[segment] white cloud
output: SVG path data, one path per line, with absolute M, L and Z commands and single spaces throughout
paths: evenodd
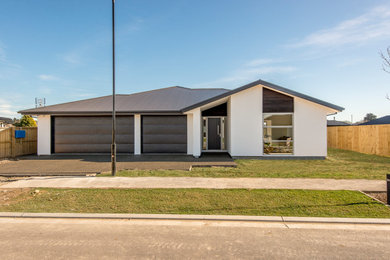
M 58 80 L 58 77 L 57 77 L 53 75 L 45 74 L 40 74 L 42 75 L 38 75 L 38 78 L 41 80 L 45 81 L 49 81 Z
M 15 108 L 14 108 L 4 99 L 0 99 L 0 116 L 4 117 L 8 117 L 12 118 L 14 117 L 18 117 L 18 115 Z
M 346 20 L 331 28 L 312 33 L 307 36 L 302 40 L 294 44 L 288 45 L 290 47 L 336 47 L 347 44 L 364 44 L 372 40 L 390 37 L 390 7 L 385 6 L 381 6 L 372 9 L 364 14 L 355 18 L 348 20 Z

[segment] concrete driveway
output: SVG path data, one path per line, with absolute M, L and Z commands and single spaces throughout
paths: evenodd
M 0 176 L 37 176 L 60 175 L 83 175 L 103 172 L 111 170 L 110 155 L 106 154 L 104 155 L 62 155 L 40 156 L 27 156 L 21 157 L 14 161 L 3 161 L 0 164 Z M 199 158 L 195 158 L 191 156 L 183 155 L 142 155 L 138 156 L 130 155 L 117 155 L 117 170 L 123 170 L 127 169 L 131 170 L 135 169 L 148 170 L 165 169 L 176 170 L 188 170 L 194 166 L 205 166 L 203 167 L 216 166 L 235 167 L 237 163 L 227 154 L 206 154 Z

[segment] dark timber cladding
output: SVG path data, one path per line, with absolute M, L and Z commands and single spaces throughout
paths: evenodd
M 263 88 L 263 111 L 264 113 L 275 112 L 294 112 L 294 101 L 292 97 L 276 92 L 266 88 Z
M 55 153 L 110 153 L 111 147 L 111 139 L 112 127 L 111 116 L 55 116 L 52 131 L 54 134 L 54 140 L 52 140 L 52 147 Z M 116 116 L 117 129 L 116 133 L 117 153 L 134 153 L 134 116 Z
M 227 116 L 227 103 L 223 103 L 223 104 L 216 106 L 206 110 L 202 111 L 202 116 L 206 116 L 204 117 L 211 116 Z
M 148 116 L 144 115 L 146 116 L 142 116 L 142 153 L 187 153 L 187 120 L 186 116 Z

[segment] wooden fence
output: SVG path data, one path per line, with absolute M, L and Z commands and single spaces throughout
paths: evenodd
M 329 148 L 336 148 L 355 151 L 360 153 L 373 154 L 384 156 L 390 156 L 390 125 L 363 125 L 359 126 L 348 126 L 328 127 L 327 130 L 328 136 L 327 140 Z
M 37 127 L 12 127 L 4 130 L 0 131 L 0 158 L 12 158 L 18 156 L 32 154 L 37 154 Z M 25 138 L 15 138 L 15 130 L 25 130 Z

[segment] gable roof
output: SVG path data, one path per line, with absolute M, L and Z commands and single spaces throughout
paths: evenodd
M 343 121 L 331 120 L 327 120 L 327 126 L 351 126 L 351 124 Z
M 119 113 L 181 113 L 182 108 L 192 105 L 201 101 L 221 94 L 230 91 L 226 89 L 191 89 L 183 87 L 175 86 L 160 89 L 142 92 L 126 95 L 116 95 L 116 111 Z M 76 114 L 89 113 L 98 114 L 111 113 L 112 109 L 112 95 L 77 101 L 42 107 L 19 111 L 19 113 L 26 114 Z
M 330 108 L 339 111 L 345 110 L 344 108 L 294 91 L 262 80 L 258 80 L 241 87 L 231 90 L 219 88 L 207 88 L 193 89 L 177 86 L 136 93 L 127 95 L 116 95 L 116 110 L 118 114 L 125 113 L 182 113 L 234 94 L 258 85 L 262 85 L 270 89 L 278 91 L 310 101 Z M 71 102 L 19 111 L 22 114 L 31 114 L 35 115 L 44 114 L 110 114 L 112 110 L 112 95 Z
M 386 116 L 379 118 L 363 123 L 359 124 L 360 125 L 371 125 L 386 124 L 390 124 L 390 115 Z
M 204 105 L 225 97 L 232 95 L 239 92 L 253 87 L 258 85 L 262 85 L 270 89 L 282 92 L 294 96 L 299 97 L 306 100 L 331 108 L 335 110 L 340 111 L 344 110 L 344 108 L 330 103 L 325 101 L 321 100 L 315 98 L 295 91 L 282 87 L 260 79 L 251 83 L 247 84 L 243 86 L 221 94 L 221 95 L 213 97 L 190 106 L 183 109 L 183 112 L 185 112 Z

